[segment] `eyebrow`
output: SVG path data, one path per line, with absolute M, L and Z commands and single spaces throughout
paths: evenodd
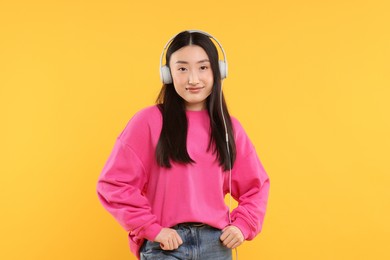
M 175 64 L 187 64 L 190 62 L 184 61 L 179 61 L 181 60 L 177 61 L 176 60 Z M 197 62 L 198 63 L 211 62 L 207 59 L 204 59 Z

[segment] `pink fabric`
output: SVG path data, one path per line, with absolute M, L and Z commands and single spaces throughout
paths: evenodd
M 207 110 L 199 111 L 187 111 L 188 125 L 187 150 L 190 156 L 197 163 L 191 164 L 180 164 L 173 162 L 171 170 L 157 165 L 155 157 L 155 150 L 159 137 L 162 125 L 162 116 L 156 105 L 142 110 L 133 117 L 119 136 L 99 178 L 97 188 L 99 199 L 103 205 L 129 233 L 130 250 L 139 257 L 139 249 L 145 239 L 153 240 L 163 227 L 171 227 L 179 223 L 188 222 L 201 222 L 217 228 L 222 229 L 229 224 L 228 215 L 228 208 L 224 202 L 224 197 L 229 191 L 229 172 L 223 172 L 213 154 L 207 151 L 209 139 L 209 119 Z M 239 202 L 238 207 L 231 214 L 233 224 L 240 229 L 247 240 L 253 239 L 261 230 L 267 204 L 269 188 L 269 179 L 259 159 L 251 142 L 237 120 L 232 118 L 237 151 L 237 158 L 232 173 L 232 196 Z

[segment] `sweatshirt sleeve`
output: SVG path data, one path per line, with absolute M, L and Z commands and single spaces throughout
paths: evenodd
M 100 201 L 104 207 L 121 225 L 125 229 L 132 235 L 140 239 L 144 238 L 153 241 L 162 228 L 158 223 L 156 216 L 152 214 L 151 207 L 147 199 L 143 194 L 147 181 L 147 173 L 141 158 L 146 151 L 136 152 L 127 142 L 129 137 L 137 141 L 139 147 L 146 147 L 145 142 L 148 142 L 145 136 L 146 131 L 140 128 L 137 120 L 132 120 L 117 139 L 113 149 L 104 167 L 98 180 L 97 189 L 98 196 Z M 137 149 L 137 142 L 135 146 Z
M 232 195 L 238 202 L 238 206 L 231 213 L 232 224 L 238 227 L 242 232 L 246 240 L 251 240 L 261 231 L 267 205 L 270 183 L 269 178 L 260 161 L 253 145 L 239 123 L 236 120 L 235 125 L 236 145 L 237 153 L 236 160 L 232 172 Z

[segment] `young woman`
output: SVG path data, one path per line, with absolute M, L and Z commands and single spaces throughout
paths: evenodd
M 112 152 L 100 176 L 97 187 L 99 199 L 104 206 L 128 232 L 131 250 L 139 259 L 231 259 L 231 249 L 238 247 L 245 240 L 251 240 L 260 232 L 265 214 L 269 188 L 269 179 L 250 140 L 237 120 L 229 115 L 222 93 L 221 81 L 226 76 L 227 68 L 226 59 L 219 61 L 217 49 L 212 40 L 218 43 L 224 55 L 224 51 L 218 41 L 209 34 L 199 31 L 183 31 L 170 40 L 164 48 L 166 64 L 162 69 L 163 86 L 157 100 L 157 105 L 143 109 L 132 118 L 117 139 Z M 238 206 L 229 214 L 229 208 L 224 202 L 224 197 L 229 192 L 238 202 Z

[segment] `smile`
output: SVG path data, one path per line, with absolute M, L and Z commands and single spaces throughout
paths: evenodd
M 199 91 L 205 87 L 186 87 L 185 89 L 188 91 L 192 92 L 196 92 Z

